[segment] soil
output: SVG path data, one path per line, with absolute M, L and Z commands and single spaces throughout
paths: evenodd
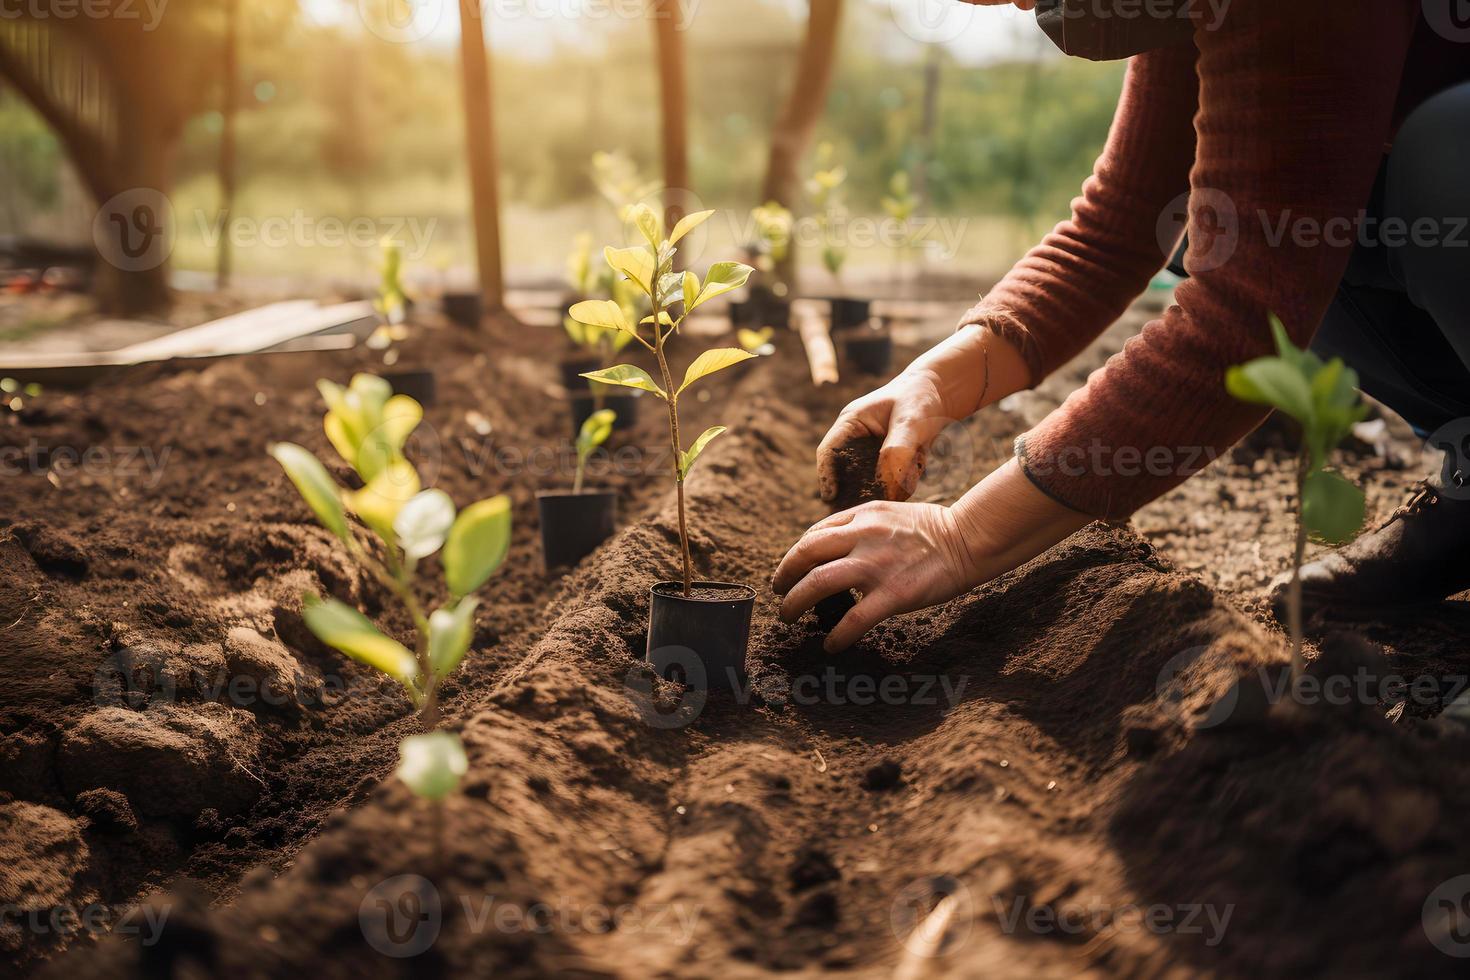
M 471 770 L 438 819 L 391 776 L 398 740 L 416 729 L 409 705 L 389 683 L 317 644 L 300 622 L 300 592 L 312 588 L 354 602 L 396 636 L 409 627 L 378 586 L 343 558 L 263 452 L 268 440 L 293 439 L 329 458 L 312 380 L 374 368 L 371 352 L 241 358 L 189 370 L 152 367 L 75 394 L 50 392 L 4 424 L 5 445 L 35 448 L 36 465 L 0 484 L 0 624 L 9 649 L 0 685 L 0 905 L 37 912 L 0 921 L 4 954 L 16 969 L 52 976 L 403 976 L 747 977 L 841 971 L 854 976 L 1457 975 L 1455 922 L 1439 913 L 1470 864 L 1466 727 L 1437 715 L 1466 667 L 1451 603 L 1406 628 L 1369 623 L 1368 635 L 1394 639 L 1382 655 L 1348 639 L 1310 648 L 1318 683 L 1362 669 L 1433 678 L 1432 686 L 1339 709 L 1250 710 L 1249 680 L 1284 659 L 1282 636 L 1264 617 L 1264 579 L 1281 568 L 1279 452 L 1260 438 L 1140 516 L 1136 528 L 1091 525 L 1042 557 L 952 603 L 890 621 L 838 659 L 823 655 L 815 617 L 782 625 L 766 581 L 791 541 L 829 509 L 816 496 L 810 458 L 827 421 L 871 379 L 812 390 L 795 337 L 782 335 L 777 355 L 710 379 L 708 400 L 686 402 L 689 425 L 729 424 L 687 483 L 692 546 L 699 576 L 757 586 L 748 691 L 705 698 L 658 680 L 642 661 L 650 585 L 678 575 L 677 520 L 656 413 L 619 435 L 589 478 L 620 491 L 624 528 L 565 577 L 545 576 L 536 555 L 535 490 L 571 484 L 567 421 L 545 335 L 499 320 L 480 336 L 422 315 L 404 357 L 438 366 L 438 399 L 412 452 L 430 481 L 462 502 L 505 491 L 516 504 L 512 556 L 484 594 L 472 653 L 444 689 L 445 724 L 463 735 Z M 986 412 L 934 451 L 919 496 L 950 495 L 1005 457 L 1025 412 Z M 1346 464 L 1380 506 L 1409 475 L 1359 451 Z M 46 911 L 105 909 L 105 925 L 54 928 Z M 65 466 L 66 450 L 102 449 L 91 465 Z

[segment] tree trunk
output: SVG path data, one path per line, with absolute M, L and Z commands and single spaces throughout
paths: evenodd
M 842 9 L 842 0 L 810 0 L 810 10 L 806 34 L 800 51 L 795 79 L 785 107 L 773 130 L 767 171 L 763 187 L 763 202 L 774 201 L 794 211 L 798 202 L 800 185 L 798 167 L 809 146 L 824 109 L 830 84 Z M 794 247 L 789 252 L 782 278 L 794 289 L 796 259 Z
M 498 164 L 493 122 L 491 74 L 479 4 L 473 0 L 460 0 L 460 46 L 463 99 L 479 284 L 486 311 L 503 310 L 504 298 L 499 219 Z
M 651 0 L 649 9 L 653 22 L 657 55 L 660 91 L 663 177 L 665 187 L 676 193 L 665 195 L 666 208 L 680 213 L 669 213 L 664 216 L 670 227 L 682 216 L 681 204 L 686 196 L 677 192 L 690 190 L 687 151 L 687 97 L 683 37 L 677 19 L 680 6 L 677 0 Z

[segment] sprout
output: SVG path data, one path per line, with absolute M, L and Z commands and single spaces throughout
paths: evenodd
M 887 215 L 900 225 L 902 233 L 899 243 L 895 249 L 895 264 L 900 267 L 909 256 L 914 243 L 914 235 L 911 223 L 919 203 L 919 198 L 912 190 L 910 177 L 906 170 L 893 173 L 889 183 L 888 194 L 882 198 L 881 204 Z
M 380 281 L 374 307 L 388 326 L 402 324 L 405 317 L 407 295 L 400 278 L 402 261 L 400 247 L 390 239 L 384 238 L 381 242 L 382 256 L 380 268 Z
M 794 224 L 792 212 L 775 201 L 770 201 L 751 211 L 755 234 L 760 246 L 761 253 L 758 264 L 763 273 L 778 274 L 789 257 Z M 778 280 L 772 290 L 778 295 L 785 295 L 788 289 L 784 282 Z
M 607 441 L 611 434 L 617 413 L 609 409 L 602 409 L 594 412 L 583 422 L 575 443 L 577 459 L 573 492 L 579 495 L 582 491 L 586 462 L 592 452 Z
M 845 207 L 842 190 L 847 174 L 845 167 L 834 162 L 835 152 L 831 142 L 823 142 L 817 150 L 816 169 L 807 183 L 808 193 L 818 211 L 818 220 L 821 227 L 823 240 L 822 261 L 831 275 L 840 282 L 840 274 L 847 257 L 846 248 L 837 239 L 835 229 L 845 215 Z
M 629 218 L 645 239 L 645 245 L 622 248 L 605 247 L 604 254 L 609 266 L 648 298 L 652 314 L 637 322 L 616 302 L 608 300 L 585 301 L 572 306 L 569 316 L 577 322 L 620 331 L 656 355 L 662 385 L 638 366 L 623 364 L 584 374 L 591 381 L 640 389 L 661 397 L 668 407 L 673 474 L 677 495 L 684 595 L 688 595 L 692 584 L 692 561 L 686 522 L 684 482 L 701 452 L 726 429 L 722 426 L 713 426 L 700 435 L 686 451 L 682 446 L 678 412 L 679 395 L 700 379 L 753 357 L 749 352 L 735 348 L 712 349 L 699 355 L 687 368 L 681 383 L 675 388 L 665 349 L 686 318 L 699 306 L 744 285 L 754 269 L 738 262 L 716 262 L 702 279 L 692 271 L 674 272 L 672 267 L 677 243 L 715 212 L 701 211 L 684 216 L 665 237 L 662 217 L 641 203 L 630 210 Z M 642 335 L 645 325 L 653 336 L 651 342 Z M 682 308 L 677 316 L 671 311 Z
M 1300 572 L 1307 536 L 1329 543 L 1344 543 L 1356 535 L 1364 521 L 1364 493 L 1327 465 L 1327 456 L 1368 412 L 1357 393 L 1358 375 L 1337 358 L 1324 363 L 1317 355 L 1294 346 L 1278 316 L 1270 315 L 1270 323 L 1278 353 L 1227 369 L 1226 388 L 1233 396 L 1244 401 L 1271 406 L 1301 423 L 1303 439 L 1296 466 L 1297 532 L 1288 599 L 1288 614 L 1292 645 L 1292 674 L 1294 684 L 1302 673 L 1302 621 Z
M 422 407 L 410 397 L 393 395 L 386 380 L 359 373 L 346 388 L 324 379 L 317 384 L 328 406 L 324 427 L 329 442 L 363 482 L 356 492 L 341 487 L 312 452 L 293 443 L 276 443 L 269 448 L 320 523 L 339 539 L 355 559 L 394 594 L 416 626 L 413 650 L 383 633 L 360 611 L 338 600 L 309 594 L 303 596 L 303 619 L 312 633 L 326 644 L 398 681 L 418 710 L 423 727 L 433 730 L 438 722 L 438 695 L 441 682 L 461 663 L 473 640 L 474 616 L 479 600 L 472 596 L 502 564 L 510 547 L 510 499 L 504 495 L 482 500 L 457 513 L 453 501 L 441 489 L 422 489 L 417 472 L 402 454 L 405 443 L 422 418 Z M 463 774 L 463 750 L 454 734 L 437 732 L 404 740 L 399 774 L 414 792 L 431 800 L 446 794 L 446 773 Z M 419 597 L 427 584 L 416 574 L 420 562 L 440 551 L 448 600 L 430 613 Z M 380 540 L 371 550 L 359 541 L 348 517 L 353 514 Z

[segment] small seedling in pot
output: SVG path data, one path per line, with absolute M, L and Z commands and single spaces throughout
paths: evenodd
M 1226 377 L 1226 389 L 1237 399 L 1270 406 L 1297 421 L 1302 427 L 1302 443 L 1296 459 L 1296 534 L 1288 597 L 1288 618 L 1292 644 L 1291 665 L 1293 686 L 1301 677 L 1304 664 L 1302 654 L 1302 602 L 1300 572 L 1308 535 L 1325 543 L 1340 544 L 1352 539 L 1362 527 L 1365 508 L 1363 491 L 1328 466 L 1328 455 L 1368 413 L 1357 392 L 1358 376 L 1338 358 L 1325 362 L 1313 353 L 1295 347 L 1279 318 L 1272 314 L 1269 320 L 1278 353 L 1229 368 Z
M 381 243 L 380 281 L 374 307 L 387 326 L 402 324 L 405 320 L 408 298 L 401 280 L 402 256 L 400 246 L 386 238 Z
M 659 382 L 638 366 L 623 364 L 586 374 L 590 380 L 640 389 L 663 399 L 668 411 L 672 474 L 676 492 L 682 580 L 654 585 L 649 643 L 650 657 L 659 666 L 659 650 L 675 646 L 692 649 L 704 659 L 706 666 L 727 667 L 743 673 L 746 640 L 755 591 L 746 586 L 694 582 L 686 515 L 685 482 L 699 456 L 713 440 L 726 431 L 725 426 L 710 426 L 685 449 L 680 430 L 679 403 L 681 395 L 704 377 L 754 357 L 744 349 L 728 348 L 705 351 L 691 362 L 676 387 L 666 350 L 685 320 L 700 306 L 745 284 L 754 270 L 738 262 L 714 262 L 702 280 L 694 271 L 674 272 L 672 266 L 678 242 L 715 212 L 701 211 L 684 216 L 666 236 L 660 215 L 640 204 L 629 215 L 645 240 L 645 245 L 625 248 L 605 248 L 607 264 L 649 298 L 651 315 L 635 323 L 615 301 L 593 301 L 576 304 L 569 313 L 579 322 L 616 329 L 627 334 L 655 356 L 660 374 Z M 711 626 L 695 615 L 665 630 L 661 611 L 668 608 L 676 595 L 689 605 L 705 605 L 729 614 L 728 636 L 710 636 Z M 644 337 L 645 326 L 652 339 Z
M 465 768 L 463 749 L 456 734 L 437 731 L 441 682 L 462 662 L 474 636 L 474 614 L 479 602 L 473 595 L 503 563 L 510 545 L 510 499 L 504 495 L 482 500 L 458 512 L 448 495 L 437 489 L 422 489 L 418 473 L 402 452 L 405 443 L 422 418 L 422 407 L 408 396 L 394 395 L 384 379 L 359 373 L 346 388 L 326 380 L 317 383 L 329 408 L 323 426 L 334 449 L 363 482 L 362 489 L 350 490 L 339 485 L 316 456 L 300 445 L 276 442 L 269 449 L 322 525 L 338 538 L 352 557 L 399 601 L 416 628 L 413 650 L 379 630 L 367 617 L 347 603 L 307 593 L 303 598 L 303 620 L 320 641 L 398 681 L 415 706 L 425 733 L 401 741 L 399 774 L 417 795 L 440 801 L 457 783 Z M 421 562 L 439 552 L 448 599 L 430 612 L 423 596 L 438 592 L 421 572 Z M 362 542 L 347 515 L 352 514 L 378 539 L 372 547 Z
M 613 431 L 617 415 L 611 410 L 605 409 L 592 413 L 582 425 L 575 442 L 576 466 L 572 491 L 542 491 L 537 494 L 544 562 L 548 569 L 575 564 L 613 534 L 616 526 L 616 494 L 609 490 L 584 490 L 585 470 L 590 456 L 607 441 Z
M 889 182 L 888 194 L 883 197 L 881 204 L 885 212 L 899 227 L 899 236 L 894 251 L 895 284 L 904 279 L 904 268 L 911 257 L 914 240 L 912 221 L 920 200 L 913 190 L 908 172 L 900 170 L 894 173 Z
M 791 212 L 773 201 L 751 210 L 754 240 L 747 250 L 752 263 L 762 274 L 763 283 L 749 286 L 746 299 L 731 301 L 730 316 L 735 327 L 789 326 L 790 314 L 789 287 L 784 277 L 790 260 L 793 220 Z
M 841 274 L 847 258 L 847 251 L 841 240 L 846 214 L 843 189 L 847 178 L 846 168 L 834 161 L 834 151 L 831 143 L 824 143 L 818 148 L 816 169 L 807 183 L 808 194 L 816 211 L 823 242 L 821 260 L 837 285 L 837 296 L 831 299 L 831 325 L 834 332 L 863 325 L 869 320 L 871 309 L 869 301 L 847 297 Z

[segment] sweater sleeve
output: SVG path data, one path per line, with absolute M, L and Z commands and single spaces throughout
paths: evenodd
M 1193 120 L 1197 105 L 1196 50 L 1192 39 L 1137 56 L 1131 60 L 1106 144 L 1078 198 L 1072 202 L 1072 218 L 1059 224 L 1034 248 L 961 320 L 961 325 L 981 323 L 999 332 L 1023 354 L 1034 385 L 1073 357 L 1117 319 L 1163 265 L 1182 230 L 1182 213 L 1195 151 Z
M 1066 402 L 1017 442 L 1027 475 L 1048 495 L 1086 514 L 1120 520 L 1197 472 L 1263 420 L 1267 410 L 1233 400 L 1222 386 L 1227 367 L 1272 352 L 1267 313 L 1278 313 L 1299 345 L 1310 340 L 1334 295 L 1357 237 L 1358 222 L 1389 138 L 1396 91 L 1419 7 L 1410 0 L 1236 0 L 1218 30 L 1197 29 L 1199 96 L 1196 161 L 1190 176 L 1188 280 L 1176 290 L 1176 303 L 1135 337 Z M 1040 348 L 1042 367 L 1054 363 L 1063 323 L 1072 318 L 1075 287 L 1063 282 L 1076 264 L 1058 263 L 1027 275 L 1007 291 L 1008 304 Z M 1144 222 L 1133 220 L 1123 233 L 1145 238 Z M 1154 238 L 1124 252 L 1130 263 Z M 1135 93 L 1137 99 L 1152 99 L 1152 90 Z

